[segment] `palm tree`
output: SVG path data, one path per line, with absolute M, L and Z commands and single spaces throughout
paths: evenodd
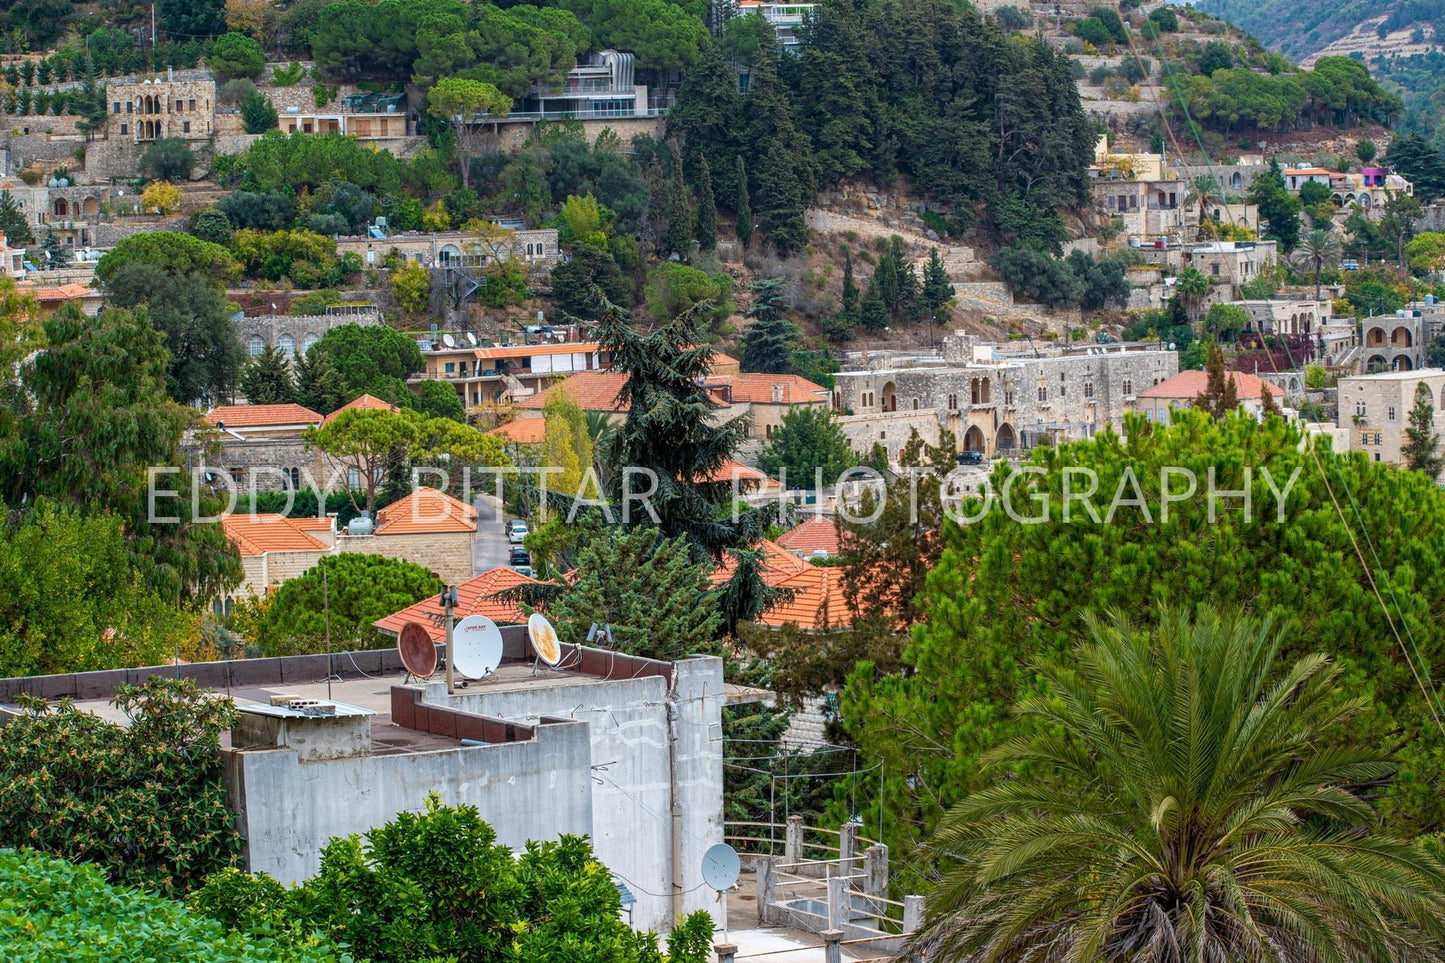
M 594 467 L 604 491 L 609 488 L 611 479 L 611 450 L 619 428 L 609 412 L 589 410 L 585 412 L 586 430 L 592 442 Z
M 1343 255 L 1343 245 L 1337 233 L 1328 228 L 1315 228 L 1303 235 L 1297 247 L 1289 256 L 1292 265 L 1301 270 L 1313 270 L 1316 301 L 1320 296 L 1320 277 L 1323 270 L 1332 269 L 1338 265 Z
M 1019 707 L 1036 732 L 1000 747 L 985 763 L 1000 771 L 997 784 L 966 799 L 947 815 L 932 845 L 945 859 L 944 871 L 909 949 L 941 961 L 1099 961 L 1103 963 L 1304 963 L 1439 960 L 1445 945 L 1445 866 L 1422 846 L 1383 834 L 1360 786 L 1388 775 L 1390 767 L 1378 756 L 1341 743 L 1349 718 L 1367 707 L 1367 698 L 1344 699 L 1338 692 L 1339 671 L 1322 655 L 1307 656 L 1286 667 L 1277 661 L 1281 638 L 1268 624 L 1204 612 L 1197 621 L 1168 610 L 1147 636 L 1121 620 L 1088 620 L 1089 640 L 1072 666 L 1044 669 L 1047 690 Z
M 1191 266 L 1182 270 L 1176 282 L 1176 296 L 1182 298 L 1191 324 L 1197 324 L 1200 308 L 1208 294 L 1211 286 L 1208 278 L 1195 267 Z

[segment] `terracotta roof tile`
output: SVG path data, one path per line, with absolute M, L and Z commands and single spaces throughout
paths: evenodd
M 809 565 L 776 542 L 764 539 L 757 545 L 763 554 L 763 580 L 770 585 L 778 584 L 797 575 Z M 731 556 L 725 556 L 723 561 L 708 574 L 713 585 L 720 584 L 733 576 L 736 566 Z
M 776 583 L 776 587 L 794 590 L 793 598 L 776 603 L 757 620 L 764 624 L 778 626 L 790 623 L 806 629 L 826 629 L 846 625 L 852 620 L 842 590 L 843 570 L 836 567 L 805 565 L 804 569 L 786 580 Z
M 233 514 L 223 517 L 222 522 L 224 530 L 243 557 L 258 557 L 270 552 L 325 552 L 328 546 L 307 532 L 305 525 L 278 514 Z
M 1208 372 L 1196 370 L 1184 371 L 1141 393 L 1139 397 L 1144 399 L 1179 400 L 1191 402 L 1207 389 Z M 1262 391 L 1267 388 L 1277 399 L 1282 393 L 1281 389 L 1251 374 L 1240 372 L 1228 372 L 1234 382 L 1240 402 L 1248 400 L 1259 401 Z
M 314 425 L 322 421 L 321 415 L 298 404 L 272 404 L 268 405 L 232 405 L 215 407 L 203 417 L 211 425 L 223 424 L 228 428 L 278 427 L 293 425 Z
M 498 436 L 506 442 L 514 444 L 537 444 L 543 442 L 545 431 L 545 419 L 540 417 L 522 417 L 489 430 L 487 434 Z
M 474 508 L 445 493 L 423 485 L 404 498 L 385 507 L 377 512 L 376 537 L 427 533 L 476 532 L 476 512 Z
M 807 519 L 779 538 L 777 542 L 789 550 L 806 557 L 820 549 L 830 555 L 837 555 L 840 549 L 840 541 L 835 519 L 823 516 L 815 515 Z
M 518 605 L 488 599 L 487 596 L 525 584 L 539 584 L 537 580 L 505 567 L 497 567 L 484 572 L 472 579 L 457 586 L 458 604 L 453 613 L 457 620 L 473 615 L 482 615 L 500 624 L 521 624 L 527 619 Z M 395 637 L 406 622 L 415 621 L 425 626 L 435 642 L 443 642 L 445 635 L 444 625 L 432 617 L 445 614 L 434 595 L 373 623 L 378 630 Z
M 732 403 L 773 404 L 809 404 L 825 402 L 830 397 L 827 389 L 795 374 L 742 373 L 738 374 L 717 374 L 709 376 L 705 383 L 709 387 L 724 387 Z
M 732 459 L 727 459 L 716 471 L 698 480 L 705 483 L 724 482 L 736 482 L 739 490 L 744 493 L 755 490 L 778 489 L 779 483 L 760 470 L 750 467 Z
M 400 411 L 399 407 L 367 393 L 361 395 L 327 415 L 323 421 L 329 421 L 342 411 L 357 409 L 384 410 L 395 412 Z
M 576 373 L 559 383 L 522 401 L 519 407 L 531 410 L 541 410 L 554 392 L 560 392 L 585 411 L 626 412 L 627 406 L 617 397 L 628 377 L 624 373 L 605 371 L 585 371 Z

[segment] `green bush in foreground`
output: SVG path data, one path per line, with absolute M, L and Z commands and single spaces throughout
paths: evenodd
M 229 933 L 220 922 L 191 912 L 183 904 L 132 889 L 110 886 L 96 867 L 80 866 L 32 851 L 0 849 L 0 943 L 6 963 L 33 961 L 103 961 L 107 963 L 138 963 L 163 960 L 172 963 L 313 963 L 350 960 L 324 947 L 280 947 L 268 939 Z

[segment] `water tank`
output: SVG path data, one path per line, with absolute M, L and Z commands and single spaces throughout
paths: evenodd
M 352 520 L 348 526 L 348 534 L 355 536 L 368 536 L 374 534 L 374 524 L 369 511 L 362 511 L 360 515 Z
M 1433 306 L 1436 302 L 1435 295 L 1431 294 L 1427 294 L 1425 297 L 1425 304 L 1428 306 Z

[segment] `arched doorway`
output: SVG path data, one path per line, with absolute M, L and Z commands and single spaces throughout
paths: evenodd
M 1391 336 L 1391 347 L 1398 348 L 1407 348 L 1412 347 L 1412 335 L 1408 328 L 1402 327 L 1397 327 L 1393 332 Z
M 1385 357 L 1379 354 L 1370 356 L 1366 364 L 1366 373 L 1377 373 L 1387 370 L 1387 363 Z
M 998 428 L 996 435 L 995 451 L 1005 451 L 1013 449 L 1017 447 L 1017 438 L 1014 430 L 1010 424 L 1006 422 Z
M 54 205 L 54 214 L 59 217 L 66 217 L 69 213 L 69 205 L 66 199 L 62 197 L 55 200 Z
M 896 384 L 892 382 L 887 382 L 882 389 L 882 401 L 881 410 L 885 412 L 893 412 L 897 410 L 897 403 Z
M 1395 358 L 1393 364 L 1393 369 L 1397 371 L 1408 371 L 1413 369 L 1412 361 L 1406 356 L 1402 355 Z
M 985 441 L 983 433 L 977 425 L 969 427 L 963 438 L 964 450 L 982 452 L 984 449 Z

